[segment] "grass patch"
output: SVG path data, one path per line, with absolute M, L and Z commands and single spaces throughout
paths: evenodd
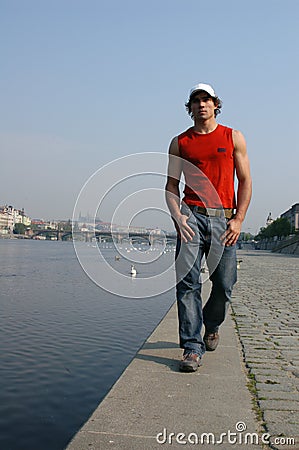
M 253 410 L 256 416 L 257 420 L 261 422 L 263 426 L 264 425 L 265 425 L 263 418 L 263 413 L 259 405 L 258 392 L 256 386 L 256 382 L 255 375 L 252 373 L 248 373 L 248 378 L 247 387 L 252 396 L 252 399 L 251 399 Z

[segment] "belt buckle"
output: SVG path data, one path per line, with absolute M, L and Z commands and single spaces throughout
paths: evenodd
M 223 209 L 211 208 L 206 208 L 206 210 L 207 214 L 211 217 L 221 217 L 225 216 L 225 211 Z
M 207 215 L 211 217 L 216 217 L 217 215 L 217 210 L 214 208 L 206 208 Z

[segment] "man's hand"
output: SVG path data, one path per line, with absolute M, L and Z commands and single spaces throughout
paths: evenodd
M 175 219 L 174 219 L 176 224 L 176 228 L 179 233 L 180 233 L 181 237 L 181 239 L 185 242 L 191 241 L 193 237 L 195 234 L 191 227 L 187 224 L 188 216 L 182 214 Z
M 227 224 L 227 229 L 225 233 L 221 236 L 221 240 L 224 246 L 233 246 L 237 241 L 241 232 L 242 221 L 236 218 L 232 218 L 234 219 L 229 220 Z

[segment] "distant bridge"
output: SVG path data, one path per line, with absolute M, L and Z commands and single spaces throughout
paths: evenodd
M 155 230 L 148 232 L 127 232 L 117 231 L 113 232 L 107 231 L 95 231 L 93 236 L 95 236 L 98 241 L 101 242 L 109 240 L 119 243 L 126 241 L 131 243 L 136 242 L 141 242 L 153 245 L 153 243 L 162 243 L 160 244 L 174 243 L 176 239 L 176 234 L 174 233 L 155 232 Z
M 47 229 L 38 229 L 33 231 L 30 236 L 32 240 L 39 236 L 47 236 L 56 238 L 58 240 L 65 240 L 70 239 L 72 235 L 72 231 L 68 231 L 53 229 L 45 228 Z
M 38 229 L 32 234 L 31 239 L 41 235 L 45 235 L 56 238 L 58 240 L 69 240 L 81 236 L 86 242 L 90 242 L 94 237 L 99 242 L 116 241 L 114 242 L 120 243 L 127 241 L 131 243 L 135 242 L 144 243 L 151 245 L 154 243 L 160 243 L 164 245 L 171 243 L 175 243 L 176 239 L 176 233 L 155 232 L 155 230 L 147 232 L 131 232 L 115 231 L 113 232 L 104 230 L 98 231 L 99 230 L 91 231 L 68 231 L 49 229 Z

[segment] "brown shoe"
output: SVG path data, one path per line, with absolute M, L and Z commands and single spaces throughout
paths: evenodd
M 219 333 L 217 332 L 205 332 L 204 338 L 203 338 L 206 348 L 207 351 L 213 351 L 217 348 L 219 341 Z
M 195 372 L 197 369 L 201 364 L 201 359 L 199 355 L 195 353 L 190 352 L 186 352 L 183 356 L 182 360 L 180 361 L 179 370 L 183 372 Z

